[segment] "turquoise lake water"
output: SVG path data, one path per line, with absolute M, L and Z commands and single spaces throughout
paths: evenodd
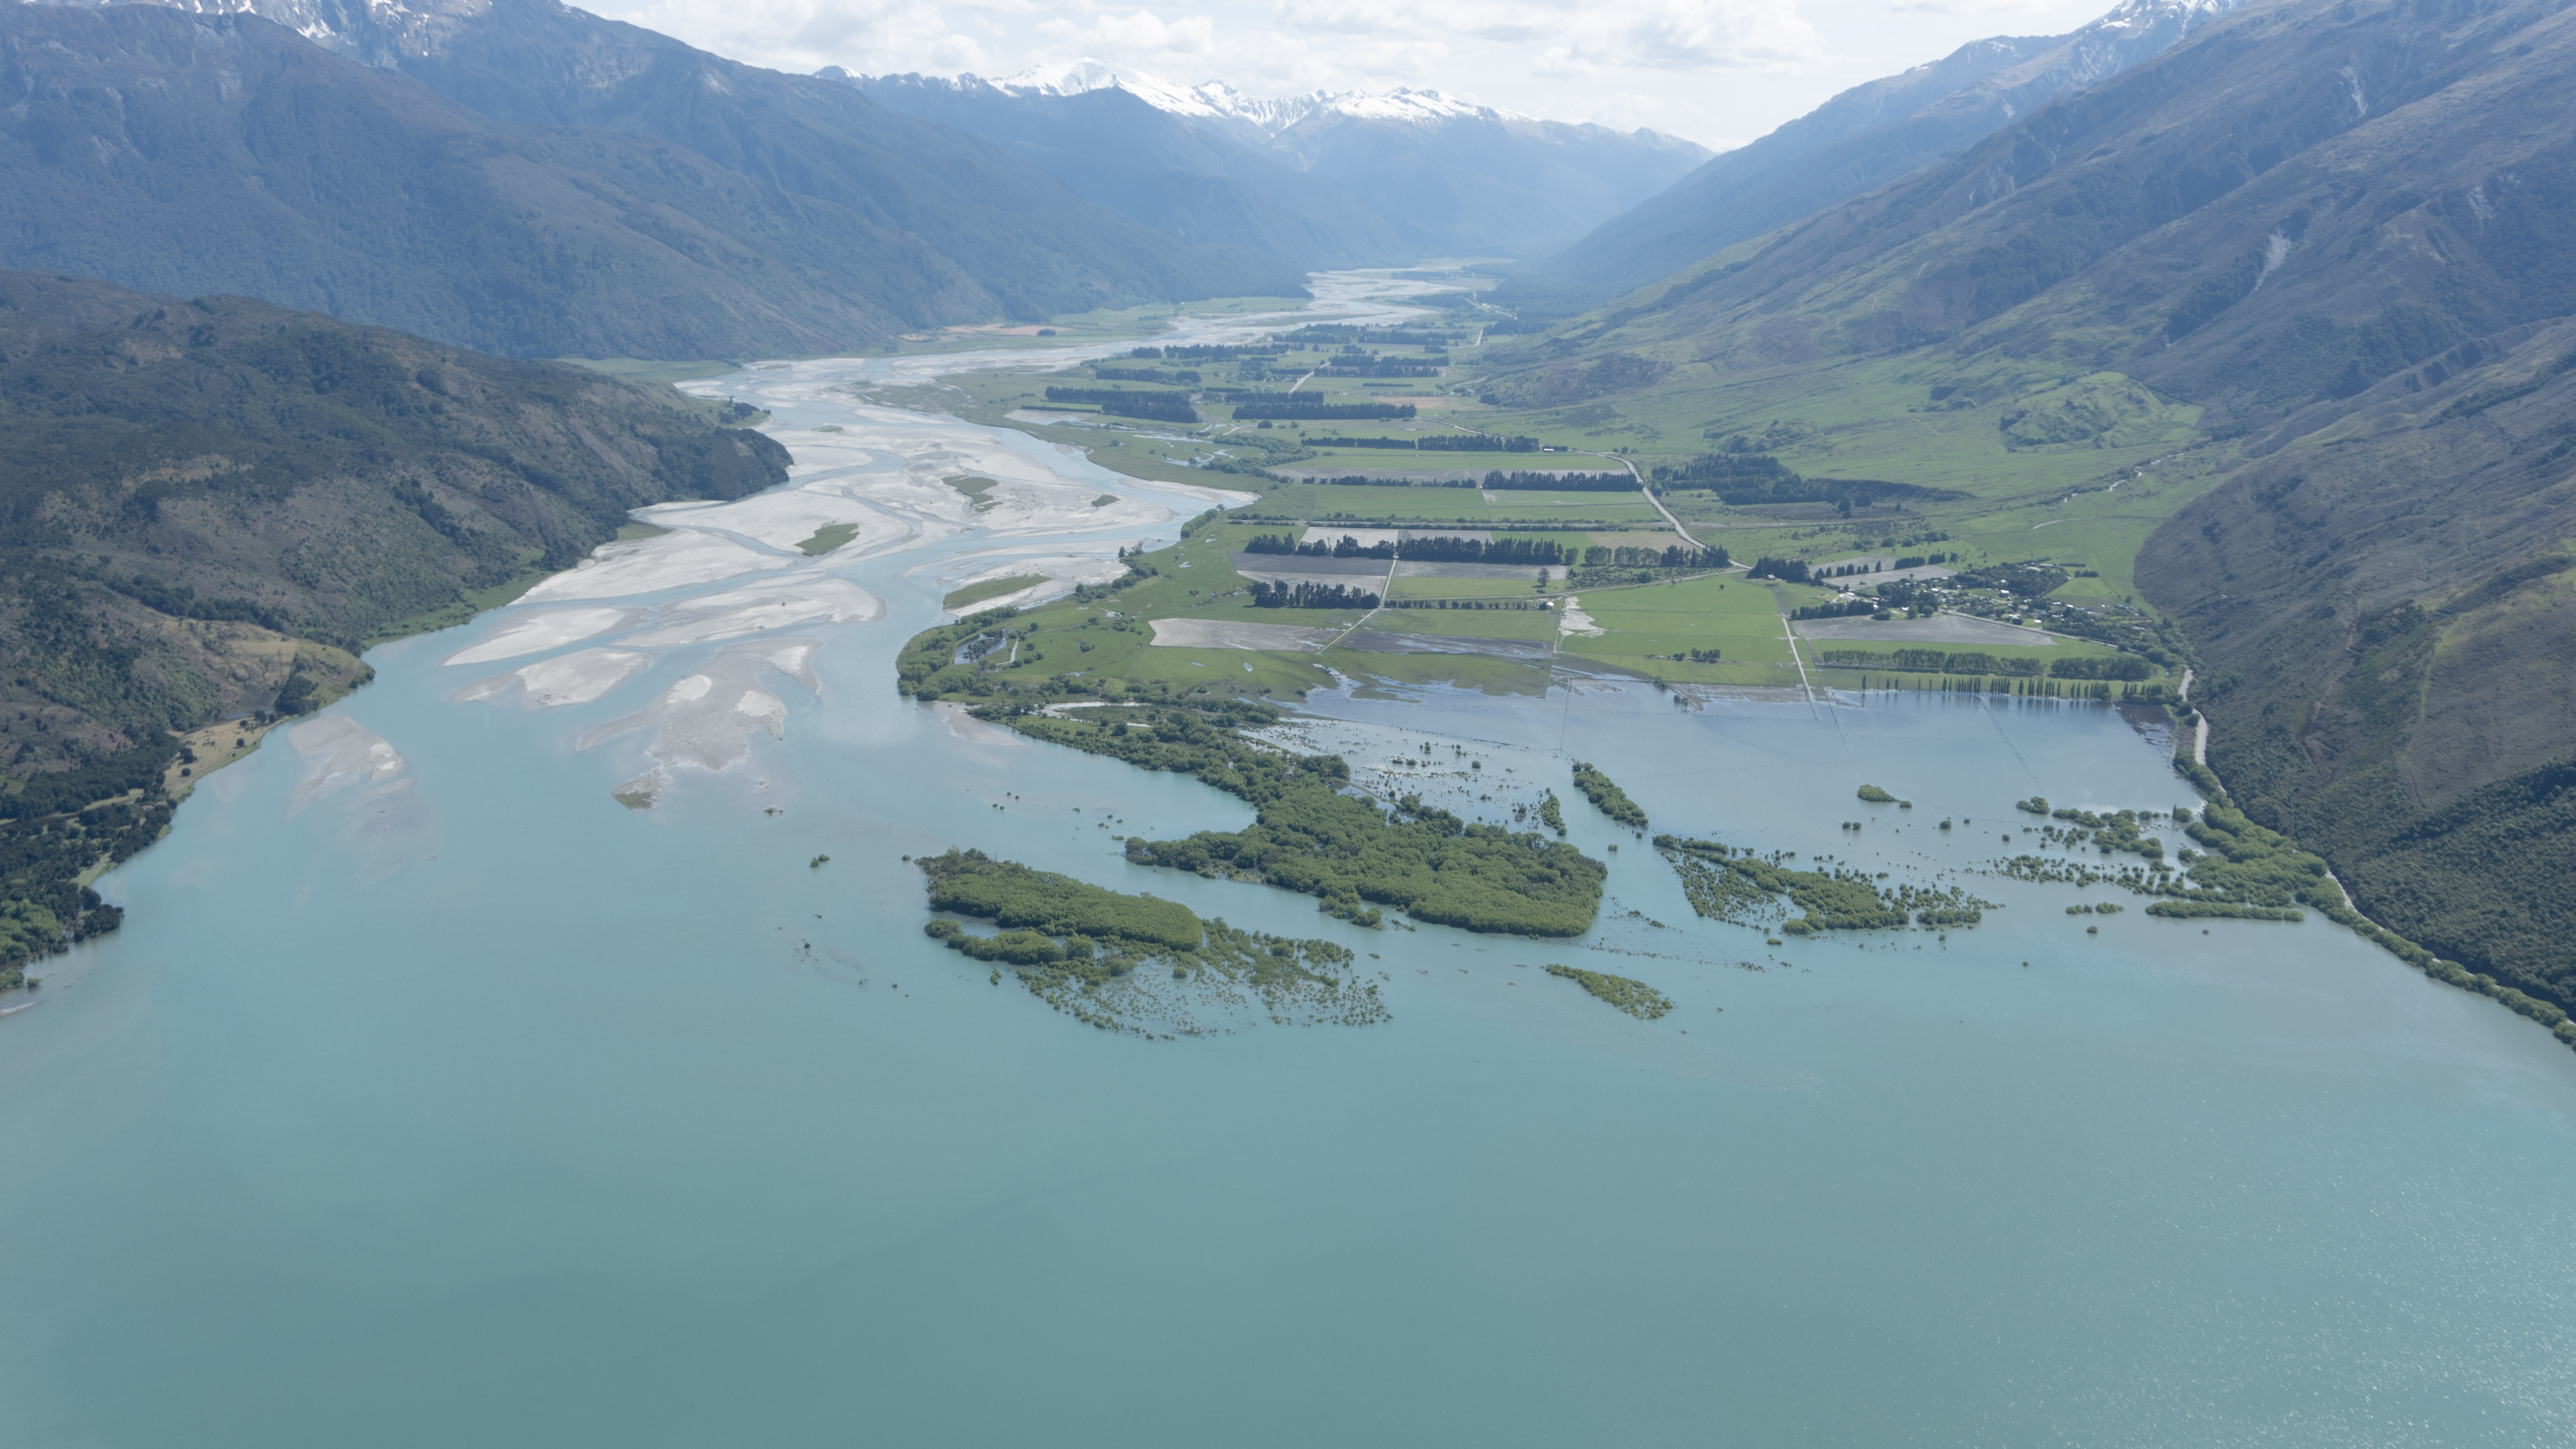
M 1570 791 L 1567 759 L 1598 762 L 1670 830 L 1930 876 L 2005 856 L 2014 798 L 2157 808 L 2191 800 L 2155 745 L 2105 708 L 1912 696 L 1826 706 L 1725 702 L 1683 710 L 1645 687 L 1316 700 L 1314 734 L 1363 766 L 1460 744 L 1484 763 L 1474 794 L 1557 789 L 1578 844 L 1612 864 L 1602 924 L 1579 943 L 1350 928 L 1286 893 L 1127 866 L 1111 837 L 1239 826 L 1249 812 L 1196 782 L 958 727 L 889 688 L 900 641 L 940 618 L 923 551 L 895 549 L 836 570 L 888 603 L 885 620 L 815 626 L 817 693 L 782 685 L 786 735 L 632 813 L 607 791 L 647 762 L 635 736 L 577 751 L 581 731 L 640 707 L 713 645 L 686 646 L 591 704 L 539 711 L 449 701 L 474 671 L 438 662 L 524 610 L 377 651 L 378 682 L 335 709 L 400 750 L 406 787 L 349 789 L 291 809 L 305 766 L 281 738 L 206 782 L 165 840 L 102 883 L 131 913 L 119 936 L 52 963 L 42 1005 L 0 1022 L 0 1445 L 27 1446 L 1745 1444 L 2558 1445 L 2576 1433 L 2576 1055 L 2493 1003 L 2436 985 L 2331 925 L 2153 921 L 2126 895 L 1959 877 L 2004 907 L 1975 929 L 1789 945 L 1692 917 L 1669 866 Z M 920 877 L 899 859 L 955 844 L 1185 901 L 1206 915 L 1377 953 L 1391 1022 L 1149 1041 L 1088 1029 L 923 938 Z M 1618 1014 L 1537 968 L 1553 960 L 1644 978 L 1677 1004 L 1651 1024 Z M 1862 780 L 1915 801 L 1846 835 Z M 1059 457 L 1066 475 L 1143 499 L 1169 496 Z M 2092 898 L 2131 903 L 2107 919 L 2063 914 Z

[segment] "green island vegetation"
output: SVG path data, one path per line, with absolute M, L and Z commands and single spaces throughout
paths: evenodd
M 1607 868 L 1569 845 L 1464 819 L 1407 795 L 1389 804 L 1352 790 L 1348 765 L 1335 755 L 1295 755 L 1245 737 L 1244 731 L 1277 724 L 1279 711 L 1254 701 L 1233 701 L 1207 708 L 1124 704 L 1082 710 L 1078 719 L 1046 714 L 1019 703 L 980 707 L 975 715 L 1045 741 L 1117 758 L 1146 769 L 1188 774 L 1255 807 L 1256 824 L 1240 832 L 1202 831 L 1180 841 L 1127 840 L 1129 860 L 1314 895 L 1321 911 L 1364 925 L 1381 925 L 1381 907 L 1397 907 L 1419 920 L 1481 932 L 1560 937 L 1582 934 L 1597 912 Z
M 1575 982 L 1591 995 L 1621 1011 L 1644 1020 L 1654 1020 L 1673 1011 L 1673 1003 L 1661 993 L 1645 983 L 1632 978 L 1551 963 L 1544 968 L 1549 975 Z
M 1616 823 L 1629 829 L 1642 832 L 1648 824 L 1647 814 L 1628 797 L 1624 791 L 1594 766 L 1584 762 L 1575 762 L 1572 768 L 1573 782 L 1592 804 Z
M 1838 865 L 1826 872 L 1786 867 L 1786 852 L 1767 857 L 1707 840 L 1660 835 L 1653 842 L 1681 878 L 1687 898 L 1700 916 L 1745 926 L 1765 926 L 1783 899 L 1802 913 L 1776 923 L 1785 934 L 1804 935 L 1823 930 L 1901 929 L 1911 924 L 1934 930 L 1979 925 L 1985 910 L 2001 908 L 1997 903 L 1976 898 L 1958 887 L 1920 887 L 1908 884 L 1883 885 L 1869 873 Z
M 1046 581 L 1043 575 L 1014 575 L 974 582 L 952 591 L 943 597 L 942 608 L 950 612 L 956 612 L 989 599 L 1001 597 L 1042 584 Z
M 1375 983 L 1358 980 L 1354 952 L 1330 941 L 1286 938 L 1231 928 L 1222 919 L 1203 921 L 1185 906 L 1148 896 L 1125 894 L 967 849 L 914 861 L 926 875 L 930 909 L 992 921 L 1003 930 L 981 936 L 942 916 L 926 922 L 925 934 L 973 960 L 1010 968 L 1027 989 L 1057 1009 L 1100 1029 L 1150 1035 L 1196 1035 L 1223 1028 L 1215 1013 L 1255 1009 L 1277 1024 L 1371 1025 L 1389 1019 Z
M 1894 803 L 1898 800 L 1896 796 L 1880 787 L 1872 784 L 1863 784 L 1858 788 L 1857 798 L 1868 803 Z
M 859 525 L 852 523 L 826 524 L 797 545 L 800 551 L 809 556 L 817 557 L 829 554 L 852 541 L 859 531 Z
M 1558 836 L 1563 837 L 1567 832 L 1559 799 L 1550 788 L 1545 794 L 1538 811 L 1541 822 Z
M 2295 923 L 2304 920 L 2304 906 L 2361 935 L 2438 981 L 2484 994 L 2551 1029 L 2565 1044 L 2576 1048 L 2576 1024 L 2562 1008 L 2450 961 L 2374 923 L 2349 906 L 2323 858 L 2299 848 L 2290 838 L 2251 821 L 2220 791 L 2197 813 L 2178 807 L 2170 815 L 2198 846 L 2177 851 L 2180 871 L 2164 863 L 2161 841 L 2141 835 L 2140 824 L 2157 816 L 2124 810 L 2105 815 L 2062 808 L 2051 810 L 2043 797 L 2016 802 L 2016 808 L 2068 823 L 2041 828 L 2042 837 L 2060 849 L 2092 855 L 2136 854 L 2149 866 L 2100 869 L 2085 859 L 2025 854 L 1995 864 L 1996 873 L 2032 882 L 2072 884 L 2080 888 L 2109 883 L 2152 898 L 2145 913 L 2165 919 L 2233 919 Z M 2102 915 L 2118 908 L 2094 905 L 2089 912 Z

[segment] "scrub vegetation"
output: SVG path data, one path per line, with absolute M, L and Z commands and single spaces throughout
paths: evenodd
M 1481 932 L 1570 937 L 1586 931 L 1597 912 L 1607 868 L 1568 845 L 1463 819 L 1409 795 L 1386 802 L 1354 789 L 1347 764 L 1334 755 L 1295 755 L 1248 738 L 1244 732 L 1277 723 L 1278 713 L 1266 706 L 1240 701 L 1219 707 L 1119 706 L 1082 710 L 1078 719 L 1031 712 L 1026 705 L 987 706 L 976 714 L 1039 739 L 1121 759 L 1141 768 L 1187 774 L 1253 805 L 1257 823 L 1242 832 L 1202 831 L 1180 841 L 1127 840 L 1129 860 L 1317 896 L 1320 910 L 1365 925 L 1381 925 L 1383 907 L 1399 908 L 1419 920 Z
M 2001 908 L 1955 887 L 1920 887 L 1903 883 L 1888 885 L 1866 872 L 1838 865 L 1824 871 L 1789 868 L 1785 852 L 1767 856 L 1709 841 L 1659 834 L 1654 843 L 1681 878 L 1687 898 L 1701 917 L 1747 926 L 1771 925 L 1782 901 L 1800 913 L 1775 922 L 1782 932 L 1801 936 L 1819 931 L 1901 929 L 1911 924 L 1932 930 L 1980 924 L 1984 910 Z
M 1572 768 L 1573 782 L 1592 804 L 1616 823 L 1631 830 L 1642 831 L 1648 823 L 1648 816 L 1608 776 L 1589 763 L 1575 762 Z
M 1661 993 L 1645 983 L 1632 978 L 1551 963 L 1544 968 L 1549 975 L 1573 981 L 1594 997 L 1630 1015 L 1647 1020 L 1658 1019 L 1674 1010 L 1672 1002 Z
M 1205 1034 L 1250 1009 L 1277 1024 L 1369 1025 L 1389 1019 L 1375 983 L 1358 979 L 1353 952 L 1331 941 L 1293 939 L 1234 929 L 1221 920 L 1203 921 L 1185 906 L 1144 895 L 1128 895 L 966 849 L 915 861 L 927 876 L 930 908 L 986 920 L 1004 928 L 991 935 L 977 934 L 942 916 L 926 922 L 925 934 L 971 959 L 1009 968 L 1029 991 L 1058 1009 L 1101 1029 L 1152 1035 Z

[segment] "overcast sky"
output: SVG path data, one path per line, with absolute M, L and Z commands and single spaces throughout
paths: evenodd
M 1976 37 L 2064 33 L 2108 10 L 2111 0 L 1553 0 L 1211 0 L 1135 5 L 1044 0 L 588 0 L 596 12 L 637 22 L 739 60 L 802 73 L 835 63 L 859 74 L 972 72 L 995 79 L 1036 64 L 1089 57 L 1183 84 L 1222 79 L 1254 95 L 1424 87 L 1544 118 L 1652 127 L 1720 148 L 1753 139 L 1850 85 L 1933 59 Z

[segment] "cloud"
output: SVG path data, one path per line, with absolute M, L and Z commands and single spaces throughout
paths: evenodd
M 1609 4 L 1588 0 L 1429 0 L 1396 6 L 1380 0 L 1278 0 L 1278 21 L 1292 33 L 1318 32 L 1354 36 L 1448 33 L 1508 46 L 1541 45 L 1535 71 L 1542 75 L 1589 75 L 1611 68 L 1712 69 L 1799 64 L 1820 56 L 1823 41 L 1790 0 L 1630 0 Z
M 1043 22 L 1036 28 L 1051 39 L 1050 52 L 1072 53 L 1061 58 L 1095 55 L 1113 59 L 1131 56 L 1205 57 L 1215 48 L 1215 24 L 1207 15 L 1190 15 L 1169 23 L 1152 11 L 1140 8 L 1126 15 L 1104 14 L 1094 15 L 1087 26 L 1062 17 Z

